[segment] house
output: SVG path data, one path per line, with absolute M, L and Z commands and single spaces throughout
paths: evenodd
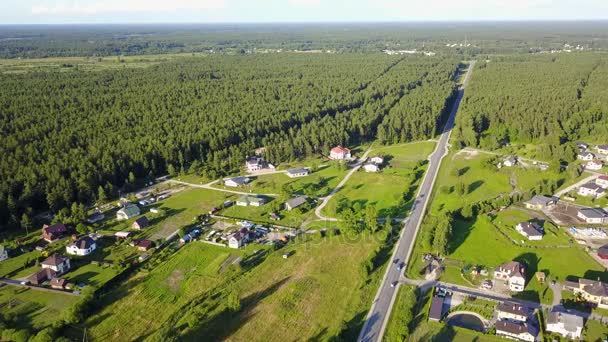
M 298 168 L 294 169 L 291 169 L 286 171 L 286 175 L 292 178 L 307 176 L 308 175 L 310 171 L 308 169 L 304 168 Z
M 585 152 L 582 152 L 577 155 L 577 159 L 585 161 L 592 161 L 594 158 L 595 160 L 595 155 L 592 153 L 587 151 L 583 151 Z
M 52 278 L 50 282 L 50 284 L 51 288 L 58 289 L 64 289 L 68 288 L 68 281 L 64 278 Z
M 366 172 L 376 172 L 380 171 L 380 167 L 376 164 L 372 163 L 368 163 L 363 166 L 363 167 Z
M 127 203 L 122 209 L 118 210 L 116 216 L 118 221 L 119 220 L 127 220 L 139 215 L 140 215 L 140 210 L 138 206 L 134 204 L 130 203 Z
M 0 245 L 0 262 L 5 260 L 8 259 L 8 249 L 6 248 L 2 245 Z
M 574 292 L 574 294 L 579 295 L 588 302 L 593 304 L 601 308 L 608 308 L 608 284 L 602 282 L 598 280 L 596 281 L 580 278 L 579 277 L 578 282 L 566 281 L 563 282 L 564 289 Z
M 524 290 L 525 284 L 525 269 L 522 264 L 516 261 L 511 261 L 498 266 L 495 270 L 494 274 L 494 278 L 499 280 L 503 280 L 507 282 L 511 291 L 516 292 L 520 292 Z
M 443 313 L 443 306 L 445 298 L 445 297 L 434 296 L 432 299 L 431 306 L 429 310 L 428 319 L 429 321 L 433 321 L 438 322 L 442 319 Z
M 264 198 L 250 195 L 245 195 L 236 200 L 236 205 L 239 206 L 253 206 L 258 207 L 267 202 Z
M 497 321 L 495 325 L 496 335 L 511 339 L 522 341 L 527 341 L 531 342 L 535 341 L 535 339 L 538 333 L 535 328 L 531 324 L 525 323 L 514 323 L 506 320 L 504 321 Z
M 119 239 L 126 239 L 131 236 L 131 232 L 126 232 L 120 231 L 115 233 L 114 236 Z
M 598 160 L 593 160 L 584 164 L 585 169 L 590 170 L 596 170 L 594 171 L 601 170 L 603 166 L 603 165 L 602 161 Z
M 96 248 L 96 242 L 91 238 L 85 235 L 85 237 L 78 239 L 67 246 L 66 247 L 66 253 L 73 255 L 85 256 L 91 254 Z
M 582 196 L 588 196 L 596 198 L 599 198 L 605 195 L 605 190 L 600 186 L 595 183 L 588 183 L 581 185 L 578 190 L 577 193 Z
M 608 222 L 608 214 L 603 209 L 599 208 L 584 208 L 578 210 L 577 217 L 589 224 L 602 224 Z
M 559 334 L 566 338 L 573 339 L 580 339 L 584 325 L 584 321 L 582 317 L 575 315 L 566 313 L 558 312 L 549 312 L 546 319 L 546 330 L 550 332 Z
M 604 144 L 602 145 L 597 145 L 596 148 L 597 152 L 604 155 L 608 154 L 608 145 Z
M 306 203 L 307 203 L 306 197 L 302 196 L 297 196 L 299 197 L 295 197 L 289 200 L 285 203 L 285 208 L 289 211 L 290 211 L 301 206 Z
M 508 302 L 501 302 L 496 309 L 499 320 L 509 320 L 515 322 L 526 322 L 528 317 L 528 308 L 522 305 L 516 303 Z
M 227 179 L 224 180 L 224 185 L 226 186 L 233 187 L 237 187 L 246 185 L 251 182 L 251 179 L 247 177 L 239 176 L 240 177 L 235 177 Z
M 271 220 L 278 221 L 281 219 L 279 215 L 275 212 L 271 212 L 269 216 Z
M 150 240 L 146 240 L 144 239 L 142 240 L 138 240 L 134 245 L 138 250 L 143 251 L 147 251 L 150 249 L 154 247 L 154 242 Z
M 105 217 L 106 216 L 98 211 L 87 217 L 87 222 L 91 224 L 97 223 L 105 218 Z
M 542 228 L 534 223 L 530 222 L 522 222 L 518 224 L 517 223 L 516 229 L 520 234 L 524 236 L 530 240 L 542 240 L 543 237 Z
M 346 160 L 351 158 L 351 153 L 349 149 L 341 146 L 337 146 L 337 147 L 332 148 L 330 152 L 330 159 L 337 160 Z
M 579 151 L 582 151 L 580 152 L 587 150 L 589 147 L 589 145 L 583 142 L 576 142 L 577 148 L 578 146 Z
M 53 279 L 56 275 L 55 271 L 49 268 L 44 268 L 33 274 L 26 279 L 32 284 L 37 286 L 41 285 L 46 281 Z
M 516 165 L 517 163 L 517 158 L 514 156 L 510 156 L 506 158 L 503 164 L 504 166 L 511 167 Z
M 603 245 L 605 246 L 602 246 L 598 249 L 597 254 L 599 258 L 604 260 L 608 260 L 608 245 Z
M 234 233 L 230 236 L 228 240 L 230 249 L 231 248 L 237 249 L 239 248 L 249 241 L 249 229 L 247 228 L 242 228 L 242 229 Z
M 46 259 L 41 263 L 41 267 L 44 269 L 48 268 L 54 271 L 57 275 L 67 272 L 71 267 L 69 258 L 60 254 L 54 254 Z
M 547 209 L 553 207 L 556 203 L 556 199 L 552 197 L 545 196 L 539 195 L 535 195 L 528 201 L 524 202 L 526 208 L 536 210 L 540 210 Z
M 597 178 L 596 178 L 595 182 L 596 184 L 604 189 L 608 188 L 608 175 L 602 175 Z
M 378 165 L 382 165 L 384 162 L 384 157 L 381 155 L 376 155 L 370 158 L 370 162 Z
M 249 172 L 258 171 L 266 168 L 270 166 L 269 165 L 262 157 L 255 156 L 253 156 L 246 159 L 246 167 Z
M 59 223 L 51 226 L 49 226 L 45 224 L 42 229 L 42 236 L 44 240 L 48 242 L 52 242 L 63 237 L 68 231 L 67 227 L 63 224 Z
M 131 227 L 134 229 L 139 230 L 141 230 L 151 225 L 147 217 L 146 216 L 142 216 L 134 221 Z

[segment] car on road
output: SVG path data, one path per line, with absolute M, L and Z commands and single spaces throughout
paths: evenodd
M 397 258 L 392 261 L 396 264 L 399 263 L 399 259 Z
M 399 263 L 397 267 L 400 272 L 403 268 L 404 268 L 405 264 L 406 263 L 403 262 Z
M 390 285 L 391 287 L 395 287 L 398 283 L 397 281 L 393 281 Z

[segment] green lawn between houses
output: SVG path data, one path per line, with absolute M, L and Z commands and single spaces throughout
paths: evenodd
M 538 246 L 570 246 L 570 236 L 562 229 L 556 226 L 551 222 L 540 217 L 539 213 L 516 208 L 509 208 L 496 213 L 493 217 L 492 223 L 503 231 L 512 239 L 521 245 Z M 525 237 L 516 231 L 516 225 L 522 222 L 530 222 L 534 222 L 544 228 L 545 233 L 542 240 L 529 240 Z M 531 217 L 530 213 L 536 215 Z
M 379 245 L 379 241 L 364 234 L 354 241 L 338 235 L 329 237 L 306 237 L 283 248 L 295 252 L 287 259 L 282 258 L 283 250 L 272 252 L 259 262 L 251 266 L 252 260 L 252 249 L 260 249 L 259 245 L 250 246 L 245 250 L 235 250 L 207 245 L 199 242 L 188 244 L 168 260 L 157 265 L 149 274 L 139 273 L 106 296 L 104 308 L 86 321 L 92 340 L 104 340 L 110 338 L 116 341 L 127 341 L 149 336 L 169 329 L 172 336 L 180 336 L 181 340 L 198 340 L 202 335 L 212 340 L 279 340 L 288 341 L 311 338 L 325 339 L 335 335 L 345 328 L 344 323 L 353 320 L 358 324 L 364 317 L 377 286 L 376 281 L 367 286 L 363 281 L 362 265 Z M 219 273 L 220 266 L 230 254 L 244 257 L 243 268 Z M 241 308 L 238 312 L 224 313 L 226 291 L 239 294 Z M 194 319 L 194 314 L 204 312 L 202 317 Z M 376 273 L 381 274 L 384 269 L 379 267 Z M 117 323 L 129 321 L 128 325 Z

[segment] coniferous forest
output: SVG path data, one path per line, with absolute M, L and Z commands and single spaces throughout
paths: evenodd
M 275 163 L 327 152 L 335 144 L 350 144 L 377 139 L 386 144 L 433 137 L 444 118 L 445 108 L 454 95 L 454 77 L 460 62 L 457 58 L 414 56 L 389 56 L 381 54 L 272 54 L 264 55 L 187 57 L 142 68 L 90 71 L 68 68 L 57 71 L 36 70 L 31 72 L 0 74 L 0 119 L 3 136 L 0 153 L 3 157 L 0 167 L 0 225 L 18 227 L 23 217 L 48 208 L 53 212 L 76 205 L 84 206 L 160 175 L 195 172 L 212 179 L 238 171 L 246 156 L 258 147 L 266 147 L 266 158 Z

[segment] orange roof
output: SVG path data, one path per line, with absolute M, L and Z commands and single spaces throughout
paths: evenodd
M 338 146 L 331 149 L 331 152 L 340 153 L 350 152 L 351 151 L 347 148 L 340 146 Z

